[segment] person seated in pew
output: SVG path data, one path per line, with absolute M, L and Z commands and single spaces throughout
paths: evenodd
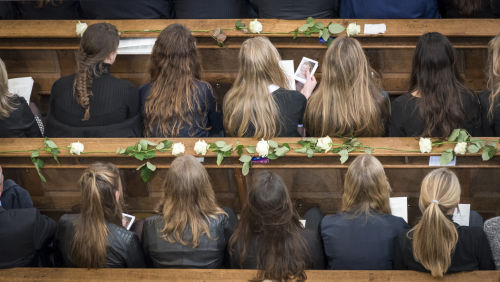
M 339 0 L 314 0 L 306 1 L 284 0 L 275 0 L 271 1 L 261 0 L 249 0 L 251 6 L 255 11 L 258 18 L 267 18 L 286 19 L 290 20 L 297 19 L 305 19 L 309 17 L 318 18 L 337 18 L 339 10 Z
M 103 0 L 79 0 L 83 17 L 89 19 L 169 19 L 174 17 L 171 0 Z
M 439 9 L 437 0 L 421 0 L 417 1 L 413 0 L 340 0 L 340 18 L 345 19 L 406 19 L 429 18 L 440 18 Z
M 81 189 L 81 214 L 65 214 L 60 218 L 54 242 L 56 250 L 56 262 L 62 266 L 90 268 L 112 267 L 117 268 L 140 268 L 146 266 L 143 252 L 139 241 L 136 235 L 122 226 L 122 212 L 123 200 L 122 185 L 118 168 L 110 163 L 93 163 L 85 170 L 78 183 Z
M 13 1 L 14 5 L 17 10 L 19 19 L 30 20 L 60 20 L 67 19 L 65 20 L 80 19 L 81 17 L 79 0 L 31 0 L 27 1 L 21 0 L 19 1 Z
M 49 255 L 49 245 L 52 241 L 56 228 L 56 223 L 45 215 L 41 215 L 38 210 L 34 208 L 28 194 L 28 199 L 24 199 L 25 203 L 18 205 L 12 203 L 12 190 L 18 190 L 9 183 L 3 183 L 3 175 L 0 168 L 0 264 L 0 268 L 46 266 L 51 266 L 48 259 Z M 4 193 L 11 195 L 4 198 Z M 28 205 L 28 200 L 31 205 Z
M 268 171 L 259 171 L 253 175 L 252 184 L 248 192 L 247 202 L 242 209 L 239 224 L 232 236 L 229 243 L 230 262 L 232 268 L 259 269 L 256 280 L 272 280 L 283 281 L 296 280 L 301 281 L 307 279 L 305 269 L 324 269 L 324 257 L 319 230 L 319 224 L 323 216 L 319 208 L 312 208 L 305 213 L 302 222 L 290 198 L 286 185 L 278 174 Z
M 186 155 L 175 159 L 168 170 L 162 187 L 164 193 L 158 209 L 158 214 L 145 219 L 142 231 L 142 240 L 148 266 L 159 268 L 222 268 L 225 264 L 227 242 L 237 224 L 237 217 L 230 208 L 220 208 L 217 204 L 214 192 L 211 185 L 209 176 L 203 165 L 194 156 Z
M 37 120 L 37 116 L 35 116 L 27 101 L 23 97 L 10 93 L 8 87 L 8 74 L 3 60 L 0 57 L 0 137 L 42 137 L 43 125 L 40 119 Z
M 423 34 L 418 41 L 413 58 L 409 92 L 395 99 L 392 104 L 389 136 L 396 137 L 425 136 L 436 137 L 448 137 L 454 129 L 461 128 L 465 129 L 473 136 L 482 136 L 480 104 L 478 97 L 463 85 L 463 80 L 458 70 L 458 64 L 455 51 L 448 38 L 437 32 Z
M 386 135 L 390 113 L 390 101 L 387 93 L 380 90 L 374 77 L 374 72 L 370 66 L 363 50 L 358 40 L 348 37 L 337 37 L 328 48 L 323 61 L 321 82 L 318 88 L 307 102 L 304 118 L 304 125 L 309 136 L 321 137 L 328 136 L 340 136 L 373 137 Z
M 77 55 L 77 68 L 75 74 L 61 78 L 55 82 L 52 88 L 50 98 L 50 109 L 47 120 L 46 135 L 50 137 L 137 137 L 141 135 L 142 122 L 139 110 L 139 96 L 137 88 L 127 81 L 116 78 L 110 74 L 110 67 L 115 62 L 119 40 L 119 34 L 115 26 L 108 23 L 97 23 L 89 26 L 83 35 Z
M 496 270 L 500 270 L 500 217 L 493 217 L 495 218 L 488 219 L 484 224 L 484 230 L 488 238 L 492 251 L 492 252 L 496 267 Z
M 4 178 L 2 167 L 0 165 L 0 187 L 1 195 L 0 199 L 3 208 L 7 210 L 14 209 L 21 209 L 34 208 L 33 203 L 29 192 L 14 182 L 13 180 Z
M 453 172 L 445 168 L 440 168 L 430 172 L 422 181 L 419 202 L 419 207 L 423 215 L 417 224 L 411 230 L 400 233 L 395 244 L 394 253 L 394 269 L 404 269 L 429 272 L 435 277 L 441 277 L 447 273 L 478 270 L 491 270 L 495 269 L 488 238 L 481 227 L 459 226 L 452 221 L 453 212 L 459 203 L 461 191 L 459 180 Z
M 342 196 L 342 207 L 340 213 L 325 216 L 321 223 L 321 234 L 323 241 L 325 254 L 328 262 L 328 269 L 383 270 L 392 270 L 394 240 L 401 231 L 410 229 L 408 225 L 403 218 L 392 216 L 389 201 L 391 188 L 384 171 L 382 164 L 373 155 L 365 154 L 357 157 L 348 168 L 344 183 L 344 192 Z
M 248 14 L 247 0 L 205 0 L 201 1 L 197 0 L 172 0 L 172 4 L 175 15 L 175 18 L 182 19 L 224 19 L 247 18 Z
M 15 8 L 14 7 L 14 1 L 0 1 L 0 20 L 9 20 L 16 19 L 17 17 L 17 12 Z
M 289 84 L 286 75 L 279 66 L 280 56 L 277 50 L 266 37 L 255 37 L 244 40 L 239 53 L 239 71 L 231 89 L 225 95 L 223 104 L 224 122 L 224 127 L 227 135 L 237 137 L 249 137 L 269 139 L 273 137 L 299 137 L 297 127 L 301 123 L 307 100 L 316 85 L 316 79 L 308 73 L 308 77 L 301 92 L 286 89 Z
M 479 96 L 482 111 L 483 133 L 484 136 L 500 136 L 500 62 L 500 34 L 498 34 L 489 42 L 488 49 L 487 76 L 488 74 L 487 90 L 480 93 Z
M 440 13 L 443 18 L 496 18 L 500 16 L 500 0 L 438 0 Z
M 200 80 L 200 59 L 196 45 L 196 40 L 189 29 L 180 24 L 171 24 L 161 32 L 154 46 L 150 60 L 150 70 L 151 82 L 141 87 L 140 92 L 142 108 L 144 119 L 144 135 L 150 137 L 198 137 L 219 136 L 223 135 L 222 122 L 222 114 L 217 104 L 213 90 L 207 82 Z

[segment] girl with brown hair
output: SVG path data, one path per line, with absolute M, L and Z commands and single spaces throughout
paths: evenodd
M 318 269 L 324 269 L 324 258 L 318 231 L 322 215 L 318 208 L 308 210 L 304 215 L 305 225 L 301 223 L 297 212 L 294 207 L 282 178 L 273 172 L 263 171 L 255 174 L 248 195 L 247 203 L 242 210 L 239 224 L 229 242 L 230 258 L 232 268 L 242 268 L 259 269 L 256 279 L 261 281 L 266 279 L 282 281 L 295 280 L 306 280 L 305 270 L 309 268 Z
M 373 155 L 365 154 L 356 158 L 348 168 L 344 183 L 344 192 L 342 198 L 342 210 L 338 214 L 325 216 L 321 223 L 321 233 L 328 264 L 328 269 L 392 270 L 394 240 L 401 231 L 409 229 L 408 225 L 402 218 L 391 215 L 389 199 L 391 189 L 381 163 Z
M 175 159 L 168 170 L 163 185 L 164 192 L 157 215 L 146 218 L 143 226 L 142 233 L 143 248 L 145 251 L 149 266 L 156 267 L 191 268 L 223 268 L 227 242 L 233 231 L 237 221 L 236 217 L 230 208 L 221 209 L 217 204 L 208 173 L 200 162 L 192 156 L 186 155 Z
M 152 137 L 206 137 L 210 135 L 220 135 L 222 131 L 222 119 L 220 109 L 217 109 L 217 104 L 211 86 L 206 82 L 200 80 L 200 60 L 196 45 L 196 39 L 192 36 L 191 31 L 181 24 L 171 24 L 161 32 L 154 46 L 150 61 L 150 74 L 152 82 L 142 87 L 140 93 L 143 106 L 144 124 L 144 135 Z
M 76 74 L 58 79 L 52 87 L 50 101 L 50 110 L 47 123 L 47 135 L 53 137 L 131 137 L 140 136 L 139 98 L 137 88 L 128 82 L 114 77 L 110 73 L 110 67 L 115 62 L 119 40 L 119 34 L 115 26 L 107 22 L 90 25 L 84 33 L 80 43 L 80 48 L 77 54 L 77 67 Z
M 122 227 L 122 208 L 123 202 L 121 178 L 117 167 L 109 163 L 94 163 L 87 168 L 79 180 L 79 185 L 81 189 L 81 213 L 76 215 L 63 215 L 59 221 L 56 235 L 55 244 L 63 266 L 91 268 L 110 267 L 121 267 L 136 268 L 145 267 L 144 256 L 137 236 L 132 232 Z
M 482 108 L 483 136 L 500 136 L 500 34 L 498 34 L 489 42 L 488 49 L 487 75 L 488 77 L 487 90 L 480 93 L 479 96 Z
M 435 277 L 441 277 L 446 273 L 479 270 L 494 270 L 495 268 L 488 239 L 481 227 L 459 226 L 452 221 L 453 211 L 458 207 L 461 191 L 459 180 L 453 172 L 443 167 L 430 172 L 422 181 L 419 203 L 422 216 L 417 225 L 408 232 L 401 233 L 397 240 L 394 253 L 394 269 L 406 269 L 429 272 Z
M 348 37 L 338 37 L 330 45 L 324 57 L 322 69 L 322 80 L 318 88 L 308 101 L 304 117 L 304 125 L 308 135 L 317 137 L 332 136 L 385 136 L 390 113 L 390 102 L 387 94 L 379 89 L 373 75 L 373 71 L 370 66 L 361 45 L 356 39 Z
M 266 37 L 255 37 L 244 40 L 239 53 L 239 71 L 233 86 L 225 95 L 223 104 L 224 120 L 224 128 L 228 136 L 263 138 L 268 139 L 275 137 L 299 137 L 297 127 L 301 122 L 307 100 L 316 84 L 314 77 L 309 75 L 301 92 L 286 89 L 288 84 L 286 75 L 279 66 L 280 56 L 277 50 Z

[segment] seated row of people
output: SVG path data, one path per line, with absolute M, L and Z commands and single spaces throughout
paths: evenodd
M 0 1 L 0 19 L 141 19 L 190 18 L 205 19 L 258 17 L 259 18 L 304 19 L 308 17 L 321 18 L 432 18 L 469 18 L 491 18 L 500 16 L 500 0 L 422 0 L 418 1 L 406 0 L 401 1 L 389 0 L 316 0 L 304 1 L 282 0 L 267 1 L 261 0 L 144 0 L 140 1 L 132 0 L 50 0 L 10 1 Z
M 403 219 L 392 215 L 389 204 L 390 186 L 381 164 L 375 157 L 366 154 L 357 157 L 349 167 L 345 178 L 341 212 L 324 217 L 318 208 L 310 209 L 300 218 L 291 201 L 288 190 L 280 176 L 272 172 L 263 171 L 255 173 L 239 221 L 231 209 L 218 207 L 207 171 L 193 156 L 176 157 L 167 173 L 163 185 L 164 194 L 160 202 L 157 215 L 146 218 L 136 231 L 139 235 L 122 227 L 123 190 L 118 170 L 113 164 L 94 163 L 85 171 L 78 182 L 82 190 L 81 213 L 62 216 L 56 230 L 54 222 L 45 218 L 46 224 L 30 231 L 25 228 L 36 224 L 30 219 L 42 217 L 33 209 L 0 209 L 1 232 L 0 267 L 25 266 L 44 260 L 35 260 L 34 249 L 45 255 L 43 246 L 54 237 L 56 265 L 87 268 L 116 267 L 219 268 L 225 267 L 259 269 L 257 280 L 306 279 L 305 269 L 363 269 L 367 270 L 406 269 L 429 272 L 437 278 L 452 272 L 495 269 L 488 238 L 482 228 L 477 226 L 457 226 L 450 217 L 460 201 L 460 184 L 455 174 L 447 169 L 438 169 L 429 173 L 422 182 L 419 204 L 423 216 L 411 230 Z M 498 220 L 493 218 L 486 223 L 497 256 L 499 235 L 494 226 Z M 31 245 L 34 233 L 40 239 L 35 246 Z M 16 235 L 22 229 L 24 237 Z
M 186 137 L 229 136 L 263 138 L 299 136 L 298 127 L 303 123 L 308 136 L 402 136 L 423 136 L 446 137 L 456 128 L 465 128 L 472 136 L 500 136 L 500 111 L 498 107 L 500 35 L 491 40 L 489 47 L 489 77 L 488 90 L 477 95 L 465 87 L 457 66 L 456 51 L 444 35 L 434 32 L 422 35 L 417 44 L 413 59 L 409 92 L 395 99 L 391 105 L 387 94 L 379 87 L 377 76 L 368 61 L 359 42 L 355 38 L 337 37 L 325 53 L 322 68 L 322 81 L 315 91 L 316 79 L 309 74 L 300 92 L 287 89 L 287 78 L 279 66 L 280 54 L 267 38 L 256 37 L 245 40 L 239 52 L 239 71 L 231 89 L 224 95 L 222 111 L 209 84 L 200 79 L 200 62 L 195 39 L 187 28 L 174 23 L 160 33 L 152 51 L 150 72 L 151 82 L 138 90 L 129 82 L 115 78 L 108 71 L 115 60 L 119 37 L 116 27 L 106 22 L 90 26 L 83 35 L 77 57 L 76 74 L 58 79 L 52 87 L 46 135 L 50 137 L 134 137 L 143 135 L 150 137 Z M 0 137 L 40 136 L 35 127 L 36 123 L 24 103 L 7 92 L 5 68 L 0 81 L 0 108 L 3 114 L 0 119 Z

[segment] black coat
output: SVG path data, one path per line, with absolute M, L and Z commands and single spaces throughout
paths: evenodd
M 84 18 L 93 19 L 164 19 L 173 18 L 173 12 L 171 0 L 80 0 L 81 9 Z
M 34 207 L 29 192 L 20 186 L 16 184 L 12 179 L 8 179 L 3 182 L 3 191 L 0 198 L 2 205 L 2 207 L 8 210 L 13 209 L 25 209 Z
M 307 17 L 320 18 L 337 18 L 339 11 L 339 0 L 311 0 L 307 1 L 287 0 L 249 0 L 250 4 L 257 14 L 259 18 L 297 19 L 306 19 Z
M 25 99 L 19 96 L 14 95 L 12 99 L 16 105 L 16 109 L 10 113 L 9 117 L 4 119 L 0 119 L 0 137 L 11 137 L 15 138 L 20 137 L 42 137 L 42 134 L 33 114 L 27 103 Z

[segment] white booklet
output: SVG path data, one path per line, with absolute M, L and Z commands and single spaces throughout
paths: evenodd
M 408 224 L 408 212 L 407 197 L 391 197 L 390 200 L 390 206 L 392 215 L 403 218 Z
M 292 60 L 282 60 L 278 63 L 285 74 L 288 80 L 290 90 L 296 90 L 294 75 L 294 61 Z
M 462 226 L 469 226 L 470 218 L 470 204 L 460 204 L 459 203 L 458 208 L 459 209 L 455 208 L 453 216 L 453 221 L 458 224 Z
M 132 225 L 135 220 L 135 216 L 124 213 L 122 213 L 122 222 L 123 228 L 124 226 L 127 230 L 131 230 L 130 229 Z
M 20 78 L 13 78 L 8 80 L 8 86 L 9 92 L 10 92 L 24 98 L 27 102 L 29 104 L 32 91 L 34 83 L 34 81 L 32 77 L 22 77 Z
M 156 41 L 156 38 L 127 38 L 125 39 L 120 39 L 118 49 L 118 54 L 136 55 L 147 55 L 151 54 L 154 45 Z

